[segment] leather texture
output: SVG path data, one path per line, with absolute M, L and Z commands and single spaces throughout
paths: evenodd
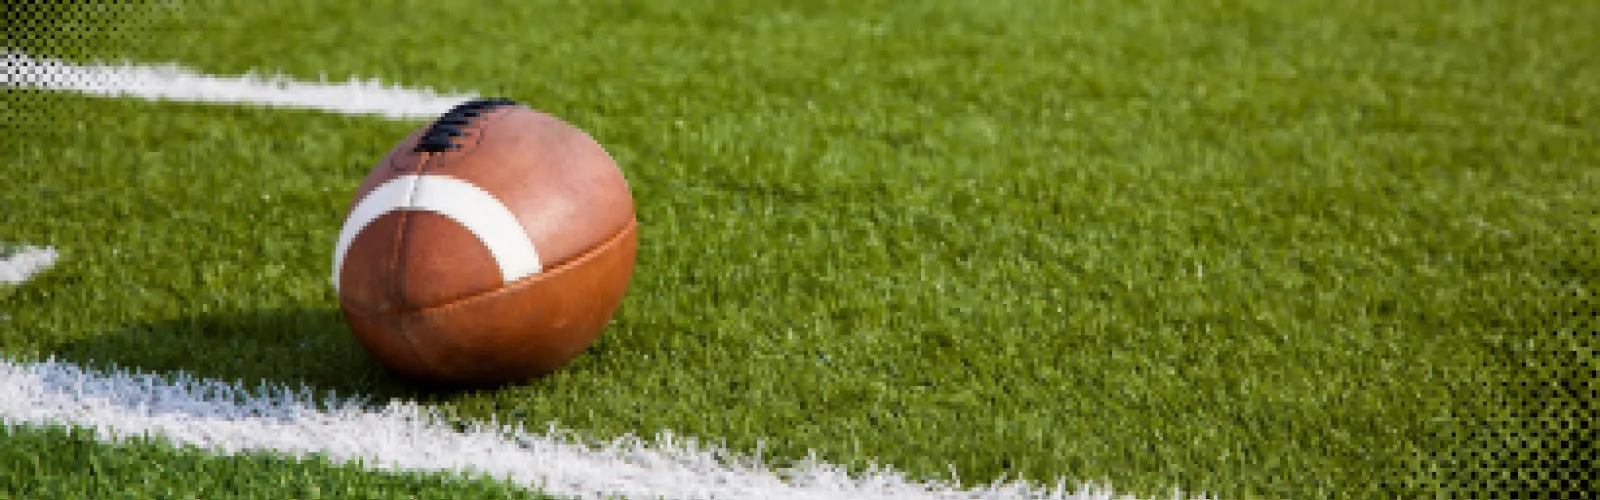
M 396 374 L 416 380 L 466 386 L 488 386 L 545 376 L 570 363 L 596 340 L 622 302 L 632 275 L 638 242 L 636 224 L 630 223 L 613 239 L 568 263 L 487 293 L 431 308 L 404 312 L 382 311 L 342 298 L 341 303 L 348 324 L 362 345 Z
M 353 333 L 378 360 L 400 375 L 428 381 L 477 385 L 501 383 L 545 375 L 571 361 L 597 338 L 620 304 L 632 275 L 637 247 L 637 224 L 632 197 L 621 171 L 598 143 L 581 131 L 549 115 L 518 106 L 502 106 L 474 118 L 452 142 L 460 148 L 449 152 L 413 152 L 426 127 L 411 134 L 374 166 L 353 197 L 351 207 L 381 184 L 407 174 L 445 175 L 466 181 L 491 194 L 515 216 L 537 251 L 543 271 L 512 283 L 505 283 L 494 259 L 476 235 L 442 214 L 419 211 L 397 211 L 384 214 L 361 230 L 350 244 L 339 277 L 340 303 Z

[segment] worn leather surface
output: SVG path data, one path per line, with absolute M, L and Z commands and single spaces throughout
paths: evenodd
M 421 127 L 400 143 L 375 166 L 357 190 L 349 208 L 383 183 L 405 174 L 445 175 L 465 180 L 497 197 L 517 218 L 540 255 L 543 272 L 514 283 L 503 283 L 498 266 L 476 236 L 450 219 L 431 212 L 405 211 L 386 214 L 367 226 L 352 240 L 340 276 L 340 302 L 352 330 L 375 357 L 397 372 L 417 378 L 476 383 L 546 374 L 567 362 L 592 343 L 619 304 L 632 272 L 637 241 L 634 204 L 622 173 L 601 146 L 583 132 L 549 115 L 518 106 L 499 108 L 473 120 L 454 141 L 461 149 L 443 153 L 411 152 L 422 133 Z

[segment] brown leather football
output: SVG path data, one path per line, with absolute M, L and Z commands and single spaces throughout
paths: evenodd
M 567 364 L 593 343 L 621 303 L 634 269 L 637 240 L 633 200 L 621 170 L 596 141 L 570 124 L 504 99 L 479 99 L 460 104 L 405 139 L 375 166 L 355 193 L 334 252 L 333 280 L 347 324 L 366 350 L 393 372 L 414 380 L 455 385 L 495 385 L 544 376 Z

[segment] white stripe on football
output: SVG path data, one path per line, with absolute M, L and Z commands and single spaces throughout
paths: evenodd
M 344 258 L 356 236 L 368 225 L 385 214 L 399 210 L 425 211 L 440 214 L 452 220 L 475 235 L 484 245 L 495 259 L 504 282 L 510 283 L 541 272 L 541 263 L 535 247 L 516 217 L 506 206 L 491 194 L 463 180 L 448 176 L 423 174 L 419 175 L 402 175 L 381 185 L 366 196 L 354 207 L 342 228 L 335 248 L 332 280 L 336 292 L 339 287 Z

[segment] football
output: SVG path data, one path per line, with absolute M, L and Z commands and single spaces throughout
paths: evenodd
M 562 368 L 593 344 L 621 304 L 634 269 L 637 244 L 637 221 L 632 197 L 622 171 L 598 142 L 570 124 L 507 99 L 475 99 L 456 106 L 401 141 L 370 170 L 346 212 L 333 257 L 333 285 L 351 333 L 370 354 L 393 373 L 412 380 L 449 385 L 499 385 L 541 377 Z

